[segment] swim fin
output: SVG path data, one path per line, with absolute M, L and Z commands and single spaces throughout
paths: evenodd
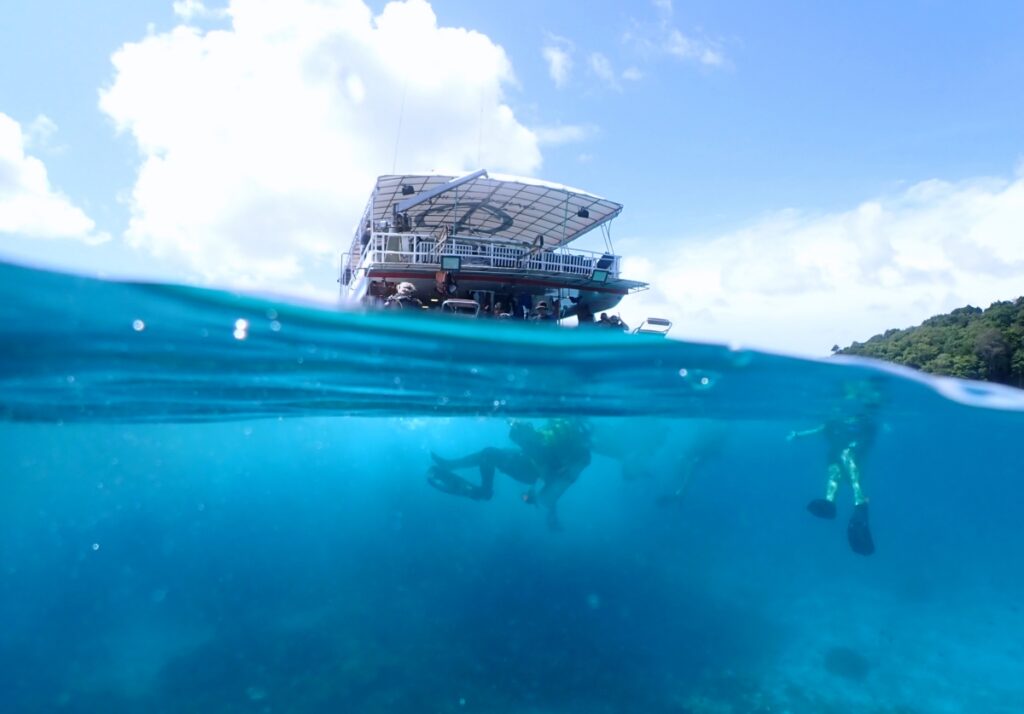
M 453 472 L 438 465 L 434 465 L 428 469 L 427 482 L 435 488 L 443 492 L 478 500 L 483 498 L 483 489 Z
M 809 502 L 806 509 L 813 515 L 819 518 L 831 520 L 836 519 L 836 506 L 834 502 L 827 499 L 819 498 Z
M 431 450 L 430 455 L 433 461 L 436 466 L 450 471 L 452 460 L 443 458 L 436 453 Z
M 875 552 L 875 547 L 869 526 L 868 509 L 868 503 L 862 503 L 856 506 L 849 522 L 847 531 L 849 543 L 852 550 L 859 555 L 869 556 Z

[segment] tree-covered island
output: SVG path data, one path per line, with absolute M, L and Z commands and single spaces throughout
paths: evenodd
M 951 313 L 932 317 L 918 326 L 905 329 L 891 329 L 862 343 L 856 342 L 844 349 L 832 348 L 834 353 L 869 357 L 901 364 L 934 374 L 989 381 L 1024 388 L 1024 296 L 1012 301 L 995 302 L 987 309 L 970 306 L 955 309 Z

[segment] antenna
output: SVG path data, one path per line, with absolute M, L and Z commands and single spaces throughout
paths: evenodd
M 484 118 L 484 90 L 481 86 L 480 99 L 480 111 L 478 135 L 478 148 L 477 167 L 482 166 L 481 156 L 482 150 L 483 116 Z
M 403 89 L 402 93 L 395 143 L 392 170 L 392 174 L 396 173 L 397 159 L 405 105 L 408 80 L 406 80 L 403 85 Z

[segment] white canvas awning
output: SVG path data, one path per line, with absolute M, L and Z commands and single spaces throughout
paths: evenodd
M 437 234 L 446 231 L 453 235 L 476 236 L 551 249 L 567 244 L 619 215 L 622 209 L 620 204 L 573 188 L 528 178 L 494 175 L 480 171 L 463 177 L 440 175 L 391 175 L 379 177 L 373 197 L 372 212 L 375 225 L 385 221 L 393 224 L 397 213 L 404 214 L 409 222 L 408 231 Z

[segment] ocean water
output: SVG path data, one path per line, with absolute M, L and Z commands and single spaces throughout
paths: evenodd
M 2 265 L 0 277 L 0 707 L 5 712 L 477 712 L 551 714 L 568 712 L 1014 714 L 1024 711 L 1023 393 L 988 385 L 939 380 L 859 360 L 801 360 L 731 347 L 526 325 L 385 314 L 348 314 L 178 286 L 111 283 Z M 560 531 L 550 530 L 542 508 L 523 502 L 524 485 L 499 474 L 491 501 L 469 500 L 435 490 L 425 482 L 432 452 L 454 457 L 490 446 L 510 448 L 509 423 L 565 416 L 587 423 L 593 438 L 592 461 L 559 502 Z M 851 493 L 840 489 L 836 521 L 815 520 L 804 507 L 826 487 L 826 441 L 819 436 L 788 440 L 788 433 L 822 424 L 865 392 L 873 393 L 877 439 L 861 464 L 877 551 L 868 558 L 852 553 L 845 536 Z

